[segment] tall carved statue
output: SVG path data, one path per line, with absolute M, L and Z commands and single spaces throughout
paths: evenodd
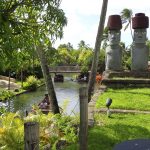
M 105 60 L 105 70 L 118 71 L 122 69 L 122 51 L 120 45 L 119 46 L 120 41 L 120 37 L 121 33 L 120 31 L 122 27 L 121 18 L 119 15 L 111 15 L 110 17 L 109 15 L 107 26 L 109 31 L 108 35 L 108 39 L 109 43 L 106 49 Z
M 134 30 L 133 46 L 131 52 L 131 60 L 132 58 L 131 70 L 140 71 L 148 70 L 148 64 L 149 50 L 147 46 L 146 47 L 146 42 L 147 38 L 146 35 L 147 33 L 146 28 L 150 27 L 149 26 L 149 18 L 143 13 L 138 13 L 134 15 L 136 16 L 132 18 L 132 27 Z

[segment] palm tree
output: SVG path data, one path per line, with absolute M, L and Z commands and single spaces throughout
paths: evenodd
M 86 46 L 85 41 L 83 40 L 81 40 L 78 45 L 78 49 L 80 49 Z
M 90 78 L 88 84 L 88 101 L 92 100 L 91 99 L 91 95 L 93 94 L 95 81 L 97 71 L 98 61 L 100 51 L 101 43 L 103 39 L 103 33 L 105 20 L 106 16 L 107 8 L 108 0 L 103 0 L 101 12 L 100 19 L 99 23 L 98 30 L 96 38 L 95 46 L 94 50 L 94 54 L 92 64 Z
M 125 22 L 126 24 L 124 28 L 124 32 L 130 25 L 130 30 L 132 38 L 133 40 L 133 35 L 131 25 L 131 21 L 133 14 L 132 10 L 130 9 L 125 8 L 125 10 L 124 8 L 121 12 L 121 17 L 123 25 Z
M 38 56 L 40 60 L 42 70 L 44 79 L 45 79 L 45 83 L 48 93 L 50 100 L 52 112 L 55 114 L 60 113 L 58 104 L 55 91 L 51 76 L 49 72 L 49 70 L 46 57 L 45 56 L 44 46 L 40 45 L 41 46 L 37 46 L 36 49 Z

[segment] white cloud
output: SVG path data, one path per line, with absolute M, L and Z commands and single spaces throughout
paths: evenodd
M 64 36 L 62 40 L 58 40 L 55 45 L 57 46 L 63 43 L 71 42 L 70 43 L 76 48 L 78 43 L 82 40 L 83 40 L 92 47 L 94 47 L 97 31 L 99 20 L 100 13 L 102 5 L 102 0 L 62 0 L 61 8 L 64 10 L 68 19 L 68 23 L 67 27 L 64 28 Z M 150 16 L 150 11 L 148 3 L 149 0 L 109 0 L 108 2 L 108 6 L 106 20 L 106 24 L 107 22 L 108 16 L 114 14 L 120 14 L 121 11 L 125 8 L 132 9 L 133 13 L 137 13 L 142 12 L 146 14 L 146 16 Z M 132 41 L 129 29 L 128 31 L 123 32 L 122 30 L 122 35 L 121 40 L 127 44 L 131 44 L 133 42 Z M 148 37 L 150 34 L 150 29 L 148 29 Z

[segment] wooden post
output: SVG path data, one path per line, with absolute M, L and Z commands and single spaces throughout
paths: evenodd
M 25 143 L 24 147 L 24 150 L 39 150 L 39 123 L 35 122 L 28 122 L 24 124 L 24 145 Z
M 88 128 L 88 99 L 87 88 L 83 87 L 79 89 L 80 105 L 80 127 L 79 138 L 80 150 L 87 150 L 87 146 L 88 144 L 87 145 L 88 141 L 87 143 L 88 136 L 87 138 L 88 134 L 87 136 Z

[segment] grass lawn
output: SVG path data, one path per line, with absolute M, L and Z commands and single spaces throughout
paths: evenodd
M 99 97 L 97 101 L 96 106 L 97 108 L 106 107 L 105 105 L 107 97 L 108 98 L 112 98 L 113 101 L 111 105 L 111 108 L 125 109 L 129 109 L 146 110 L 150 110 L 150 88 L 129 88 L 125 89 L 109 89 L 101 95 Z
M 88 132 L 88 150 L 112 150 L 116 144 L 117 144 L 124 141 L 133 139 L 150 138 L 150 115 L 148 114 L 116 114 L 112 114 L 112 118 L 108 118 L 106 114 L 105 114 L 100 113 L 95 115 L 95 117 L 96 123 L 94 127 L 89 129 Z M 125 89 L 109 89 L 101 95 L 99 97 L 96 104 L 97 108 L 103 107 L 107 107 L 105 105 L 107 97 L 108 98 L 112 98 L 113 102 L 112 103 L 111 108 L 128 109 L 146 110 L 150 110 L 150 89 L 148 88 L 129 88 Z M 79 149 L 79 145 L 78 144 L 74 144 L 67 147 L 63 150 L 75 150 Z
M 112 118 L 107 118 L 106 114 L 97 114 L 96 116 L 95 114 L 95 118 L 98 124 L 93 127 L 94 128 L 89 129 L 88 142 L 88 150 L 112 150 L 115 145 L 121 142 L 126 140 L 146 138 L 150 138 L 150 115 L 146 114 L 145 115 L 141 114 L 112 114 Z M 74 145 L 72 145 L 64 149 L 67 150 L 75 150 L 79 149 L 78 144 Z

